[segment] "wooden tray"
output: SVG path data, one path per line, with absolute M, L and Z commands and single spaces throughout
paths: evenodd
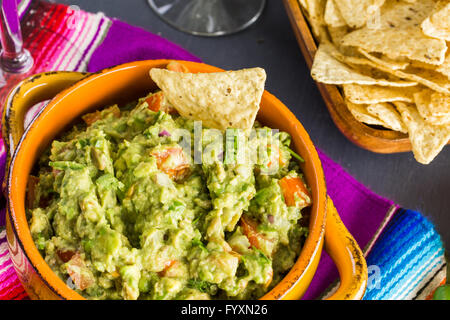
M 356 120 L 349 111 L 339 88 L 334 85 L 328 85 L 316 82 L 318 88 L 323 98 L 327 108 L 334 122 L 340 131 L 351 141 L 358 146 L 373 152 L 382 153 L 394 153 L 411 151 L 411 144 L 406 134 L 390 130 L 377 129 L 366 125 Z M 316 42 L 313 37 L 308 24 L 303 14 L 298 0 L 283 0 L 298 43 L 309 68 L 311 68 L 317 48 Z

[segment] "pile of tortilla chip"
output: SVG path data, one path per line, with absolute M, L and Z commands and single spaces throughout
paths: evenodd
M 336 85 L 340 87 L 349 109 L 357 120 L 369 125 L 375 125 L 408 134 L 416 160 L 424 164 L 430 163 L 450 140 L 450 49 L 450 0 L 299 0 L 319 45 L 311 71 L 312 77 L 319 82 Z

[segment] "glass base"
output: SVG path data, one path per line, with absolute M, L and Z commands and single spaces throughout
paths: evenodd
M 22 74 L 28 72 L 33 66 L 33 59 L 29 51 L 25 49 L 23 49 L 22 53 L 14 58 L 10 58 L 2 53 L 0 57 L 0 66 L 3 71 L 10 73 L 15 73 Z
M 266 0 L 147 0 L 153 11 L 166 22 L 179 30 L 190 34 L 204 36 L 218 36 L 230 34 L 240 31 L 248 27 L 257 21 L 265 6 Z

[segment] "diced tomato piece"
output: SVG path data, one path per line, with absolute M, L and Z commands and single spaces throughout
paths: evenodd
M 149 107 L 148 108 L 153 111 L 155 112 L 162 111 L 168 114 L 177 114 L 177 112 L 175 108 L 174 108 L 165 101 L 163 92 L 161 91 L 160 91 L 156 93 L 147 98 L 146 101 Z
M 169 260 L 165 263 L 164 268 L 164 270 L 166 270 L 173 266 L 177 261 L 175 260 Z
M 240 222 L 243 234 L 247 237 L 250 243 L 249 248 L 254 247 L 262 251 L 266 256 L 271 257 L 273 253 L 273 249 L 274 239 L 272 239 L 260 232 L 258 232 L 258 226 L 256 222 L 242 214 Z
M 261 248 L 260 241 L 264 240 L 264 236 L 257 231 L 257 226 L 256 222 L 255 222 L 249 218 L 248 218 L 243 215 L 241 218 L 241 222 L 240 224 L 243 230 L 244 235 L 247 237 L 251 245 L 259 249 Z
M 162 271 L 158 272 L 158 275 L 162 277 L 167 276 L 168 273 L 173 266 L 177 264 L 177 261 L 175 260 L 167 260 L 164 265 L 164 269 Z
M 283 178 L 278 182 L 282 190 L 286 205 L 289 206 L 294 206 L 298 205 L 304 207 L 311 205 L 311 196 L 305 185 L 303 181 L 300 177 L 290 177 L 288 176 Z M 296 203 L 296 198 L 300 200 L 300 203 Z
M 82 117 L 83 120 L 88 126 L 92 124 L 101 119 L 101 112 L 97 110 L 98 111 L 96 111 L 92 113 L 87 114 L 83 116 Z
M 82 118 L 88 126 L 92 124 L 101 119 L 102 119 L 102 112 L 97 110 L 97 111 L 82 116 Z M 117 118 L 119 118 L 121 115 L 120 109 L 116 106 L 118 105 L 114 105 L 104 110 L 110 112 Z
M 95 283 L 95 280 L 87 267 L 85 263 L 82 259 L 79 253 L 75 253 L 72 257 L 67 264 L 67 271 L 71 279 L 78 289 L 83 290 L 91 286 Z
M 39 178 L 35 176 L 31 175 L 30 175 L 28 180 L 27 191 L 27 204 L 28 208 L 33 208 L 34 202 L 36 198 L 36 189 L 39 182 Z
M 152 153 L 152 156 L 156 157 L 157 161 L 157 165 L 159 169 L 169 175 L 173 180 L 177 181 L 181 180 L 186 177 L 190 170 L 189 162 L 187 158 L 184 153 L 182 148 L 172 147 L 163 150 Z
M 37 186 L 40 180 L 39 178 L 34 176 L 30 175 L 28 182 L 27 191 L 27 204 L 28 208 L 32 208 L 34 204 L 34 202 L 36 198 L 36 194 Z M 40 196 L 39 203 L 39 207 L 44 208 L 48 207 L 52 199 L 51 193 L 46 195 L 42 194 Z
M 172 61 L 167 64 L 166 69 L 168 70 L 177 72 L 188 73 L 189 71 L 187 67 L 181 63 L 177 61 Z
M 109 111 L 115 116 L 113 117 L 120 118 L 121 116 L 121 112 L 119 108 L 118 109 L 117 105 L 115 105 L 107 109 L 105 109 Z
M 243 215 L 241 217 L 241 226 L 243 230 L 244 235 L 246 235 L 251 245 L 250 247 L 253 246 L 258 249 L 261 250 L 261 242 L 264 241 L 270 241 L 272 240 L 268 239 L 263 235 L 257 231 L 257 226 L 256 222 L 247 217 Z M 272 269 L 269 280 L 263 285 L 267 288 L 270 284 L 272 282 L 273 276 L 273 271 Z
M 121 116 L 121 112 L 118 106 L 116 105 L 114 105 L 110 107 L 103 110 L 103 113 L 108 112 L 106 113 L 111 113 L 114 117 L 119 118 Z
M 56 253 L 61 260 L 65 263 L 71 260 L 72 258 L 76 253 L 75 251 L 67 250 L 68 251 L 56 250 Z
M 162 103 L 163 94 L 162 91 L 152 94 L 152 95 L 146 99 L 147 105 L 148 103 L 148 108 L 153 111 L 156 112 L 160 110 Z

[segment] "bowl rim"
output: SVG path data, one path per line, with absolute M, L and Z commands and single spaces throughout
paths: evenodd
M 24 212 L 16 212 L 13 199 L 14 189 L 13 179 L 18 170 L 15 164 L 18 157 L 24 152 L 22 147 L 40 119 L 58 102 L 73 91 L 88 82 L 95 81 L 101 81 L 101 77 L 110 73 L 134 67 L 152 67 L 174 60 L 172 59 L 162 59 L 158 60 L 148 60 L 131 62 L 111 67 L 89 75 L 56 95 L 33 119 L 20 139 L 11 158 L 7 180 L 7 214 L 16 240 L 26 258 L 35 272 L 47 287 L 55 294 L 62 299 L 86 299 L 75 291 L 69 288 L 51 269 L 39 252 L 33 241 L 25 243 L 19 233 L 28 233 L 31 239 L 28 223 L 17 223 L 15 216 L 19 214 L 25 216 L 25 210 L 19 209 Z M 316 149 L 304 127 L 292 112 L 277 98 L 265 90 L 261 102 L 267 100 L 276 105 L 279 109 L 282 118 L 295 122 L 296 134 L 299 134 L 299 139 L 307 151 L 313 168 L 314 178 L 318 186 L 318 193 L 315 214 L 311 214 L 315 221 L 310 221 L 310 231 L 298 257 L 294 265 L 284 278 L 271 290 L 260 299 L 280 299 L 287 295 L 303 278 L 312 267 L 312 260 L 321 253 L 325 231 L 326 215 L 326 187 L 324 174 L 321 162 Z M 207 64 L 187 61 L 181 62 L 191 64 L 201 67 L 205 72 L 221 72 L 225 70 Z M 307 262 L 305 266 L 299 267 L 299 261 Z

